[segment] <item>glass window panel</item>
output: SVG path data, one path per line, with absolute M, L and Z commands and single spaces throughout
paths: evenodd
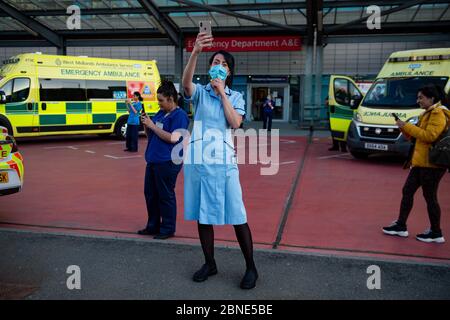
M 148 18 L 144 17 L 144 15 L 129 15 L 129 17 L 123 17 L 135 28 L 155 28 L 154 26 Z
M 391 22 L 406 22 L 411 21 L 411 20 L 415 13 L 418 7 L 419 6 L 413 6 L 415 7 L 408 8 L 395 13 L 389 14 L 388 21 Z
M 334 24 L 335 19 L 336 15 L 336 11 L 337 10 L 333 9 L 324 17 L 323 22 L 325 24 Z M 325 9 L 324 10 L 324 14 L 328 12 L 329 9 L 327 8 Z M 306 18 L 303 17 L 304 18 L 306 22 Z
M 30 79 L 28 78 L 15 78 L 14 81 L 12 95 L 11 102 L 21 102 L 26 101 L 29 95 L 30 87 Z
M 67 17 L 66 16 L 62 17 L 50 16 L 42 16 L 34 18 L 37 20 L 37 21 L 47 26 L 49 29 L 54 30 L 60 30 L 67 29 L 66 21 Z
M 349 81 L 345 79 L 343 79 L 338 78 L 334 80 L 334 97 L 337 103 L 341 105 L 348 106 L 350 101 L 348 90 L 348 87 Z
M 72 79 L 68 80 L 62 79 L 39 79 L 40 101 L 86 101 L 85 81 L 83 80 Z
M 357 19 L 360 17 L 361 9 L 360 7 L 349 7 L 347 8 L 338 8 L 337 11 L 336 22 L 337 24 L 341 24 L 349 22 Z M 367 16 L 367 14 L 364 15 Z
M 439 18 L 446 6 L 445 4 L 432 4 L 430 5 L 422 5 L 419 11 L 414 20 L 415 21 L 435 21 Z
M 95 80 L 87 80 L 86 82 L 87 94 L 87 98 L 89 101 L 93 99 L 112 99 L 121 100 L 126 99 L 126 95 L 127 91 L 126 86 L 126 81 L 117 81 Z
M 12 96 L 12 90 L 13 80 L 9 80 L 1 89 L 0 87 L 0 90 L 4 92 L 6 96 L 6 101 L 7 103 L 11 102 Z
M 165 0 L 153 0 L 154 3 L 158 6 L 179 6 L 179 4 L 173 1 Z M 138 4 L 137 6 L 139 6 Z
M 12 30 L 23 30 L 23 27 L 13 19 L 8 17 L 3 17 L 5 18 L 0 19 L 1 27 L 0 25 L 1 30 L 7 31 L 7 30 L 11 31 Z
M 106 29 L 111 28 L 111 27 L 95 15 L 91 15 L 89 16 L 85 16 L 85 19 L 82 19 L 85 21 L 94 28 L 99 29 Z

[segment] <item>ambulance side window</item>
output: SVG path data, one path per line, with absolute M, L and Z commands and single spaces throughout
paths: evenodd
M 40 97 L 40 101 L 86 101 L 86 86 L 84 80 L 74 79 L 39 79 Z
M 350 105 L 350 100 L 349 96 L 348 87 L 349 81 L 346 79 L 342 79 L 338 78 L 334 80 L 334 97 L 337 103 L 341 105 L 348 106 Z
M 14 82 L 12 95 L 11 102 L 21 102 L 26 101 L 29 95 L 30 89 L 30 79 L 26 78 L 17 78 L 13 80 L 15 81 Z
M 6 99 L 6 103 L 10 103 L 23 102 L 28 98 L 30 90 L 30 79 L 26 78 L 18 78 L 8 81 L 0 90 L 5 92 Z
M 87 94 L 87 98 L 90 102 L 91 99 L 122 99 L 122 100 L 127 98 L 126 93 L 127 93 L 126 82 L 124 81 L 99 80 L 98 80 L 86 80 Z
M 12 98 L 12 88 L 13 80 L 11 80 L 7 82 L 0 90 L 4 92 L 6 97 L 6 103 L 10 103 Z
M 355 87 L 353 83 L 349 83 L 350 87 L 350 91 L 351 99 L 362 99 L 362 97 L 359 90 Z

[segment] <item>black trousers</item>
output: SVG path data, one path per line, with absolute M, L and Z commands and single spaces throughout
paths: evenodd
M 272 126 L 272 122 L 273 114 L 268 112 L 263 112 L 263 129 L 268 129 L 268 131 L 271 131 Z
M 146 168 L 144 192 L 145 196 L 148 215 L 148 219 L 146 228 L 151 232 L 165 234 L 173 234 L 176 230 L 176 217 L 177 211 L 175 189 L 177 177 L 181 169 L 182 165 L 175 164 L 171 161 L 159 163 L 148 163 Z
M 132 125 L 128 124 L 127 126 L 126 137 L 126 148 L 130 151 L 138 151 L 138 145 L 139 129 L 139 125 Z
M 415 192 L 422 186 L 423 195 L 426 201 L 431 228 L 432 232 L 441 232 L 440 223 L 441 210 L 437 198 L 438 187 L 440 182 L 446 171 L 446 169 L 434 168 L 428 168 L 412 167 L 402 190 L 403 195 L 400 207 L 400 212 L 398 220 L 398 224 L 405 225 L 413 206 L 414 196 Z

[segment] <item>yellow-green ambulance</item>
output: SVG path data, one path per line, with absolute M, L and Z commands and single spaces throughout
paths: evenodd
M 156 90 L 160 82 L 160 75 L 155 61 L 126 60 L 70 56 L 45 55 L 37 53 L 18 55 L 4 62 L 0 72 L 0 126 L 6 127 L 10 133 L 16 137 L 69 134 L 114 134 L 119 137 L 125 136 L 128 114 L 125 102 L 127 98 L 132 98 L 134 92 L 138 91 L 142 95 L 145 112 L 150 115 L 156 113 L 159 109 L 156 97 Z
M 417 123 L 419 115 L 423 112 L 416 102 L 418 89 L 426 85 L 433 84 L 442 88 L 447 95 L 450 90 L 450 48 L 439 48 L 402 51 L 392 53 L 377 76 L 376 80 L 372 85 L 361 102 L 362 93 L 354 94 L 356 85 L 350 78 L 338 76 L 331 80 L 336 81 L 347 82 L 349 90 L 345 92 L 341 92 L 337 89 L 345 86 L 330 86 L 329 93 L 332 98 L 336 110 L 340 110 L 343 116 L 338 120 L 332 120 L 330 115 L 330 124 L 332 128 L 342 140 L 347 141 L 348 149 L 355 158 L 366 158 L 369 154 L 382 152 L 407 156 L 410 148 L 410 142 L 404 138 L 395 123 L 392 113 L 396 113 L 401 120 Z M 352 119 L 348 119 L 351 114 Z

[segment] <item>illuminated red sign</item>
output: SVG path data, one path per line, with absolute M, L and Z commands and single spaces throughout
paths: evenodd
M 213 46 L 209 48 L 204 48 L 203 51 L 208 52 L 214 52 L 219 50 L 223 50 L 231 52 L 261 51 L 298 51 L 302 49 L 301 44 L 301 38 L 298 36 L 257 36 L 253 37 L 249 36 L 243 37 L 214 37 Z M 185 47 L 187 52 L 192 52 L 195 42 L 196 37 L 188 37 L 185 41 Z

